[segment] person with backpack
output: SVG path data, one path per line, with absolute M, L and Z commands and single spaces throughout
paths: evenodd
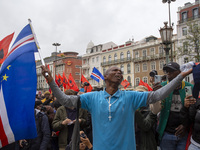
M 49 125 L 48 118 L 45 113 L 41 112 L 40 110 L 42 106 L 42 102 L 40 101 L 36 101 L 35 104 L 35 111 L 34 109 L 35 116 L 35 120 L 37 132 L 37 137 L 34 139 L 29 139 L 25 140 L 25 139 L 19 141 L 19 145 L 22 150 L 46 150 L 48 146 L 50 139 L 51 134 Z

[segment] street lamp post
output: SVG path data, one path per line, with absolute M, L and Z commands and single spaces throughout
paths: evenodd
M 175 2 L 177 0 L 162 0 L 163 3 L 168 3 L 169 19 L 169 26 L 171 27 L 172 26 L 171 21 L 171 17 L 170 8 L 170 4 L 171 2 Z M 171 54 L 171 61 L 173 61 L 173 54 L 172 47 L 172 43 L 170 44 Z
M 57 47 L 61 45 L 62 44 L 56 43 L 51 44 L 56 47 L 56 56 L 55 63 L 56 61 L 55 66 L 55 78 L 56 76 L 56 71 L 57 59 Z
M 159 30 L 160 32 L 161 37 L 162 41 L 163 46 L 164 44 L 164 49 L 166 53 L 166 64 L 169 63 L 169 51 L 171 46 L 170 46 L 172 42 L 172 40 L 173 28 L 171 26 L 167 26 L 168 22 L 164 22 L 164 24 L 165 26 Z

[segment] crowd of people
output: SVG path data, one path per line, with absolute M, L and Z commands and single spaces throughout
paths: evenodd
M 148 91 L 147 87 L 140 85 L 135 88 L 134 91 L 119 90 L 119 86 L 123 78 L 122 71 L 117 67 L 111 67 L 104 73 L 105 88 L 98 91 L 94 91 L 85 93 L 83 83 L 78 93 L 72 90 L 62 91 L 55 83 L 47 66 L 42 66 L 42 73 L 48 82 L 52 92 L 47 91 L 43 93 L 36 93 L 35 110 L 35 119 L 37 131 L 37 138 L 33 139 L 23 139 L 3 148 L 3 150 L 12 148 L 18 150 L 68 150 L 73 150 L 77 149 L 84 150 L 135 150 L 182 150 L 186 149 L 191 150 L 200 150 L 200 100 L 198 97 L 194 98 L 190 92 L 188 95 L 188 88 L 193 89 L 194 84 L 199 83 L 199 78 L 192 83 L 190 83 L 182 80 L 195 70 L 196 72 L 195 76 L 200 76 L 200 69 L 199 65 L 185 72 L 180 72 L 180 65 L 174 62 L 171 62 L 163 67 L 163 71 L 165 75 L 163 75 L 160 82 L 155 83 L 154 76 L 158 74 L 154 69 L 150 74 L 150 80 L 153 91 Z M 48 76 L 44 75 L 48 72 Z

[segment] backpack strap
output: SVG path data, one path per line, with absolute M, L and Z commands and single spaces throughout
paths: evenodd
M 79 96 L 77 104 L 77 113 L 76 120 L 73 131 L 71 143 L 71 150 L 79 150 L 80 135 L 80 130 L 79 115 L 80 101 L 80 96 Z

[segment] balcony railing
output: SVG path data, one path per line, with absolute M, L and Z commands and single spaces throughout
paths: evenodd
M 148 56 L 144 56 L 136 58 L 134 58 L 134 62 L 136 62 L 149 61 L 158 59 L 165 58 L 166 57 L 164 53 L 161 53 L 157 54 Z
M 200 18 L 200 15 L 195 15 L 197 16 L 194 16 L 180 20 L 179 19 L 179 24 L 190 21 L 194 20 L 198 18 Z
M 117 64 L 130 62 L 134 59 L 129 58 L 131 57 L 125 57 L 127 58 L 113 60 L 104 62 L 101 63 L 101 66 L 105 66 Z

